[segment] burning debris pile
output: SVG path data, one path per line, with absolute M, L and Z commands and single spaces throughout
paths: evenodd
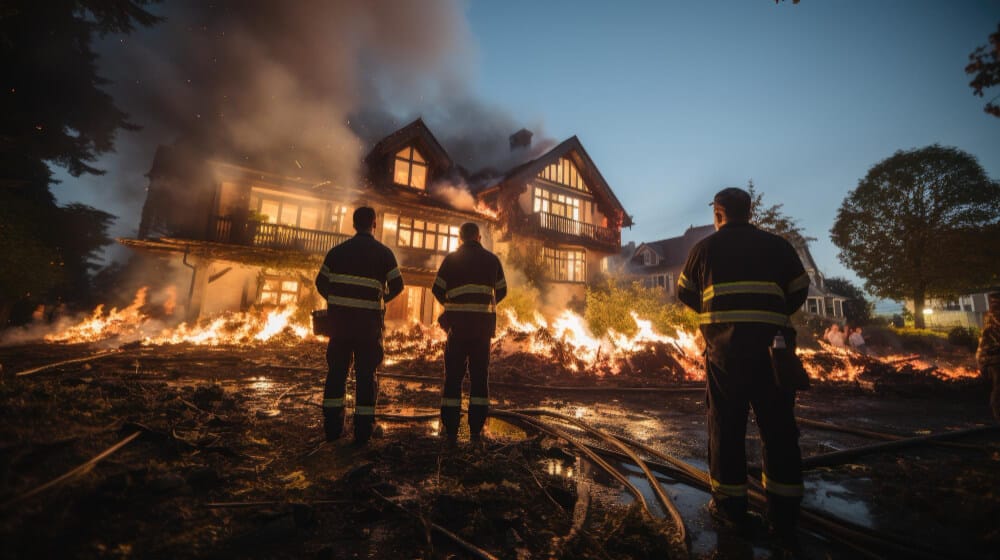
M 627 335 L 612 331 L 599 338 L 590 331 L 584 318 L 566 309 L 552 320 L 538 314 L 530 321 L 521 320 L 508 310 L 499 317 L 500 327 L 492 348 L 491 377 L 497 381 L 527 384 L 608 385 L 654 386 L 704 380 L 701 336 L 679 328 L 673 336 L 657 333 L 651 322 L 632 313 L 636 334 Z M 306 310 L 291 306 L 222 314 L 196 323 L 177 322 L 174 318 L 175 290 L 166 289 L 167 297 L 155 305 L 149 301 L 147 288 L 139 289 L 130 305 L 105 311 L 100 305 L 91 314 L 76 322 L 57 322 L 42 332 L 38 329 L 9 333 L 5 344 L 43 341 L 58 344 L 91 343 L 99 347 L 184 345 L 205 346 L 241 346 L 319 344 L 324 340 L 313 335 Z M 873 390 L 888 386 L 932 389 L 944 383 L 975 379 L 979 374 L 965 364 L 948 365 L 925 356 L 892 354 L 876 357 L 818 342 L 816 349 L 799 349 L 799 354 L 814 381 L 836 384 L 854 384 Z M 444 333 L 438 328 L 416 323 L 389 329 L 384 340 L 387 372 L 416 375 L 438 375 L 443 371 Z M 321 350 L 308 362 L 317 369 L 325 369 Z

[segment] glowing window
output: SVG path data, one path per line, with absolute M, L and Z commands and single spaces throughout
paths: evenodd
M 560 158 L 560 160 L 549 165 L 540 172 L 537 177 L 585 192 L 589 192 L 589 189 L 579 171 L 570 159 L 566 158 Z
M 427 172 L 427 165 L 425 160 L 422 156 L 419 151 L 412 147 L 407 147 L 396 153 L 394 164 L 394 182 L 398 184 L 423 190 L 425 187 Z
M 583 250 L 565 250 L 545 248 L 543 253 L 546 266 L 550 279 L 557 281 L 574 282 L 584 282 L 586 277 L 585 254 Z
M 400 216 L 398 226 L 397 246 L 432 250 L 440 252 L 450 252 L 456 250 L 459 244 L 459 228 L 455 226 L 430 222 Z
M 577 198 L 559 193 L 555 193 L 539 187 L 534 187 L 534 213 L 548 213 L 567 218 L 576 221 L 580 221 L 580 212 L 581 200 Z
M 265 277 L 258 302 L 262 304 L 283 306 L 295 304 L 298 300 L 299 286 L 299 281 L 290 279 L 278 277 Z

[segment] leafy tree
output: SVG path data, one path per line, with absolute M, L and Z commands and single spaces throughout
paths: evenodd
M 871 322 L 874 304 L 868 300 L 865 292 L 848 279 L 839 277 L 825 278 L 824 285 L 833 292 L 847 298 L 843 307 L 844 314 L 848 323 L 852 325 L 863 325 Z
M 866 290 L 882 298 L 914 300 L 914 323 L 921 329 L 924 325 L 923 309 L 927 297 L 945 297 L 976 289 L 997 278 L 1000 261 L 997 257 L 997 233 L 1000 220 L 1000 184 L 991 180 L 973 156 L 954 148 L 933 145 L 922 149 L 900 151 L 873 166 L 841 205 L 831 232 L 833 242 L 841 249 L 840 260 L 864 279 Z
M 783 209 L 783 204 L 776 204 L 766 207 L 763 202 L 763 193 L 756 190 L 752 180 L 747 184 L 747 190 L 751 198 L 751 223 L 762 229 L 783 237 L 797 247 L 806 247 L 810 241 L 814 241 L 817 239 L 806 235 L 797 220 L 784 214 Z
M 53 182 L 49 164 L 62 166 L 73 176 L 104 173 L 92 165 L 101 154 L 111 151 L 117 130 L 136 128 L 102 88 L 108 82 L 97 74 L 97 57 L 91 46 L 93 38 L 110 33 L 128 33 L 137 25 L 150 26 L 159 19 L 143 8 L 152 0 L 71 0 L 47 1 L 11 0 L 0 7 L 0 56 L 4 69 L 0 78 L 0 217 L 0 328 L 6 326 L 16 303 L 47 298 L 78 297 L 85 289 L 96 250 L 110 242 L 106 232 L 113 216 L 83 205 L 57 206 L 50 189 Z
M 979 46 L 969 55 L 970 62 L 965 68 L 966 73 L 974 77 L 969 84 L 975 96 L 984 97 L 984 90 L 1000 85 L 1000 24 L 998 24 L 997 31 L 988 36 L 989 45 Z M 991 99 L 984 107 L 984 111 L 1000 119 L 1000 105 L 995 103 L 1000 96 L 999 94 Z

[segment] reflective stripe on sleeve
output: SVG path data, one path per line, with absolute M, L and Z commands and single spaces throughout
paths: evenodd
M 445 303 L 444 307 L 446 311 L 471 312 L 494 313 L 494 308 L 492 304 L 475 304 Z
M 746 281 L 742 282 L 731 282 L 715 284 L 709 286 L 702 291 L 702 301 L 706 302 L 717 296 L 736 294 L 757 294 L 774 295 L 784 299 L 784 291 L 777 283 L 764 281 Z
M 684 289 L 692 291 L 697 291 L 691 282 L 682 272 L 678 280 L 678 286 Z
M 752 322 L 771 324 L 782 326 L 787 326 L 789 322 L 788 316 L 780 313 L 760 310 L 733 310 L 729 311 L 719 311 L 699 313 L 699 324 L 731 323 Z
M 711 489 L 712 493 L 730 497 L 743 497 L 747 495 L 748 486 L 746 483 L 740 484 L 724 484 L 712 478 L 710 481 Z
M 808 273 L 803 273 L 798 277 L 790 282 L 788 286 L 788 293 L 792 293 L 800 290 L 808 288 L 810 284 Z
M 382 304 L 381 300 L 377 301 L 354 298 L 335 296 L 332 295 L 327 297 L 328 305 L 337 305 L 345 307 L 378 310 L 382 310 Z
M 388 272 L 387 275 L 387 281 L 390 281 L 396 278 L 400 278 L 401 276 L 401 272 L 398 267 L 396 267 Z
M 470 405 L 483 405 L 488 406 L 490 403 L 489 398 L 485 397 L 470 397 L 469 401 Z
M 447 290 L 447 283 L 444 279 L 439 276 L 435 279 L 434 283 L 435 285 L 443 290 Z
M 459 398 L 442 398 L 441 403 L 441 407 L 451 407 L 456 408 L 460 407 L 461 403 Z
M 328 398 L 323 400 L 323 408 L 331 408 L 344 407 L 344 398 L 342 397 L 340 398 Z
M 494 289 L 493 287 L 485 285 L 470 284 L 466 284 L 447 291 L 445 297 L 449 299 L 466 294 L 478 294 L 493 295 Z
M 780 496 L 795 497 L 801 497 L 804 493 L 804 486 L 802 483 L 792 484 L 781 483 L 777 482 L 772 479 L 768 479 L 766 475 L 762 473 L 762 485 L 767 492 Z
M 500 278 L 495 284 L 495 289 L 500 290 L 498 289 L 506 288 L 507 284 L 505 278 Z
M 327 276 L 331 282 L 366 287 L 372 288 L 381 291 L 383 287 L 381 282 L 375 279 L 359 276 L 335 273 L 328 273 Z
M 375 412 L 375 406 L 356 406 L 354 410 L 354 416 L 374 416 Z

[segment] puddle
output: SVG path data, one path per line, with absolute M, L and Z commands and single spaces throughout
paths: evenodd
M 848 488 L 841 483 L 819 479 L 805 481 L 805 494 L 802 505 L 824 511 L 850 522 L 870 528 L 875 528 L 872 514 L 868 503 L 863 500 L 864 495 L 870 495 L 871 480 L 866 478 L 851 479 L 852 486 L 859 486 L 853 490 Z

